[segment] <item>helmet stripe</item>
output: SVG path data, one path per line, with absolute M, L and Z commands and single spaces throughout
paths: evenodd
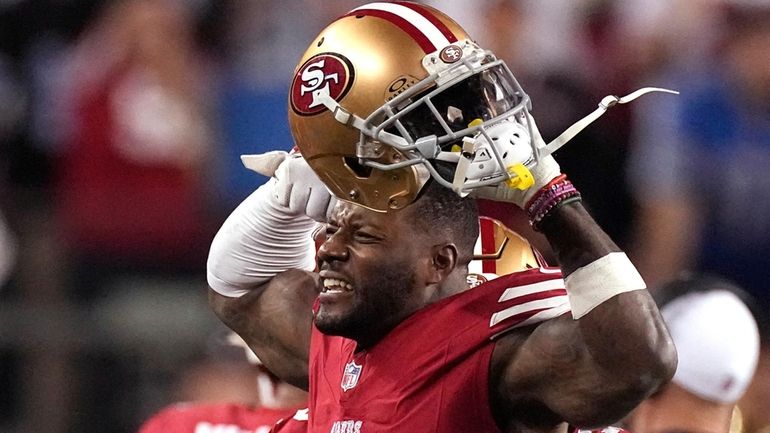
M 458 39 L 454 33 L 434 14 L 427 8 L 420 4 L 409 2 L 396 1 L 392 3 L 401 5 L 411 9 L 419 13 L 432 23 L 446 37 L 449 42 L 457 42 Z
M 480 234 L 482 254 L 492 254 L 496 252 L 495 237 L 495 226 L 492 220 L 485 218 L 480 218 Z M 483 260 L 482 267 L 484 273 L 496 273 L 496 261 L 490 260 Z
M 426 54 L 431 53 L 449 44 L 450 42 L 443 32 L 430 20 L 421 14 L 414 10 L 401 4 L 377 2 L 368 4 L 353 10 L 346 15 L 349 16 L 359 16 L 363 15 L 374 16 L 390 21 L 411 36 L 420 46 Z
M 435 45 L 428 38 L 409 22 L 399 16 L 386 11 L 371 9 L 359 9 L 348 14 L 348 16 L 352 15 L 359 16 L 373 16 L 387 20 L 399 27 L 413 38 L 420 46 L 426 54 L 436 51 Z

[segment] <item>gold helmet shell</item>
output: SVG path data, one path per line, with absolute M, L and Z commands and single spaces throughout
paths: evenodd
M 489 217 L 481 216 L 479 220 L 480 233 L 475 247 L 473 259 L 469 265 L 468 284 L 473 287 L 489 280 L 502 276 L 529 269 L 547 266 L 541 254 L 524 238 L 497 220 Z
M 335 20 L 316 37 L 300 60 L 294 74 L 289 96 L 289 120 L 294 139 L 303 156 L 335 196 L 377 211 L 400 209 L 412 202 L 429 178 L 439 176 L 428 161 L 436 158 L 442 150 L 461 140 L 462 136 L 481 127 L 478 122 L 469 128 L 470 121 L 479 118 L 492 119 L 528 99 L 505 66 L 490 53 L 478 47 L 456 22 L 436 9 L 416 3 L 396 1 L 366 4 Z M 483 73 L 492 81 L 501 81 L 510 95 L 501 103 L 493 100 L 484 115 L 453 110 L 452 120 L 460 119 L 457 126 L 444 119 L 455 106 L 437 102 L 441 92 Z M 421 130 L 427 125 L 434 130 Z M 476 104 L 479 98 L 469 98 Z

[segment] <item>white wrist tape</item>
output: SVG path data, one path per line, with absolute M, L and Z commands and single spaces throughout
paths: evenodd
M 239 297 L 284 271 L 290 269 L 314 270 L 315 266 L 315 248 L 312 233 L 317 223 L 308 216 L 296 213 L 277 203 L 274 196 L 276 179 L 273 178 L 260 187 L 240 204 L 226 220 L 212 242 L 207 263 L 207 278 L 209 286 L 218 293 L 230 297 Z
M 576 270 L 565 279 L 565 284 L 571 306 L 573 318 L 578 319 L 587 314 L 595 307 L 618 294 L 646 288 L 646 284 L 624 252 L 613 252 L 591 263 Z

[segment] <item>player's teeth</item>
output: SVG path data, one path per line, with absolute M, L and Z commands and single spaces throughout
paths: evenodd
M 342 280 L 332 278 L 328 278 L 323 280 L 323 284 L 325 291 L 339 292 L 344 291 L 352 291 L 353 289 L 352 285 Z

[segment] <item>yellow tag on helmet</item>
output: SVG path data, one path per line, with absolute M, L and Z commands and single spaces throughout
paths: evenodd
M 526 166 L 522 163 L 518 163 L 507 167 L 508 173 L 517 175 L 515 177 L 506 181 L 507 186 L 512 189 L 515 188 L 521 190 L 526 190 L 534 185 L 534 177 Z
M 479 118 L 475 118 L 477 119 L 472 120 L 468 125 L 469 128 L 472 127 L 479 125 L 483 123 L 483 120 Z

